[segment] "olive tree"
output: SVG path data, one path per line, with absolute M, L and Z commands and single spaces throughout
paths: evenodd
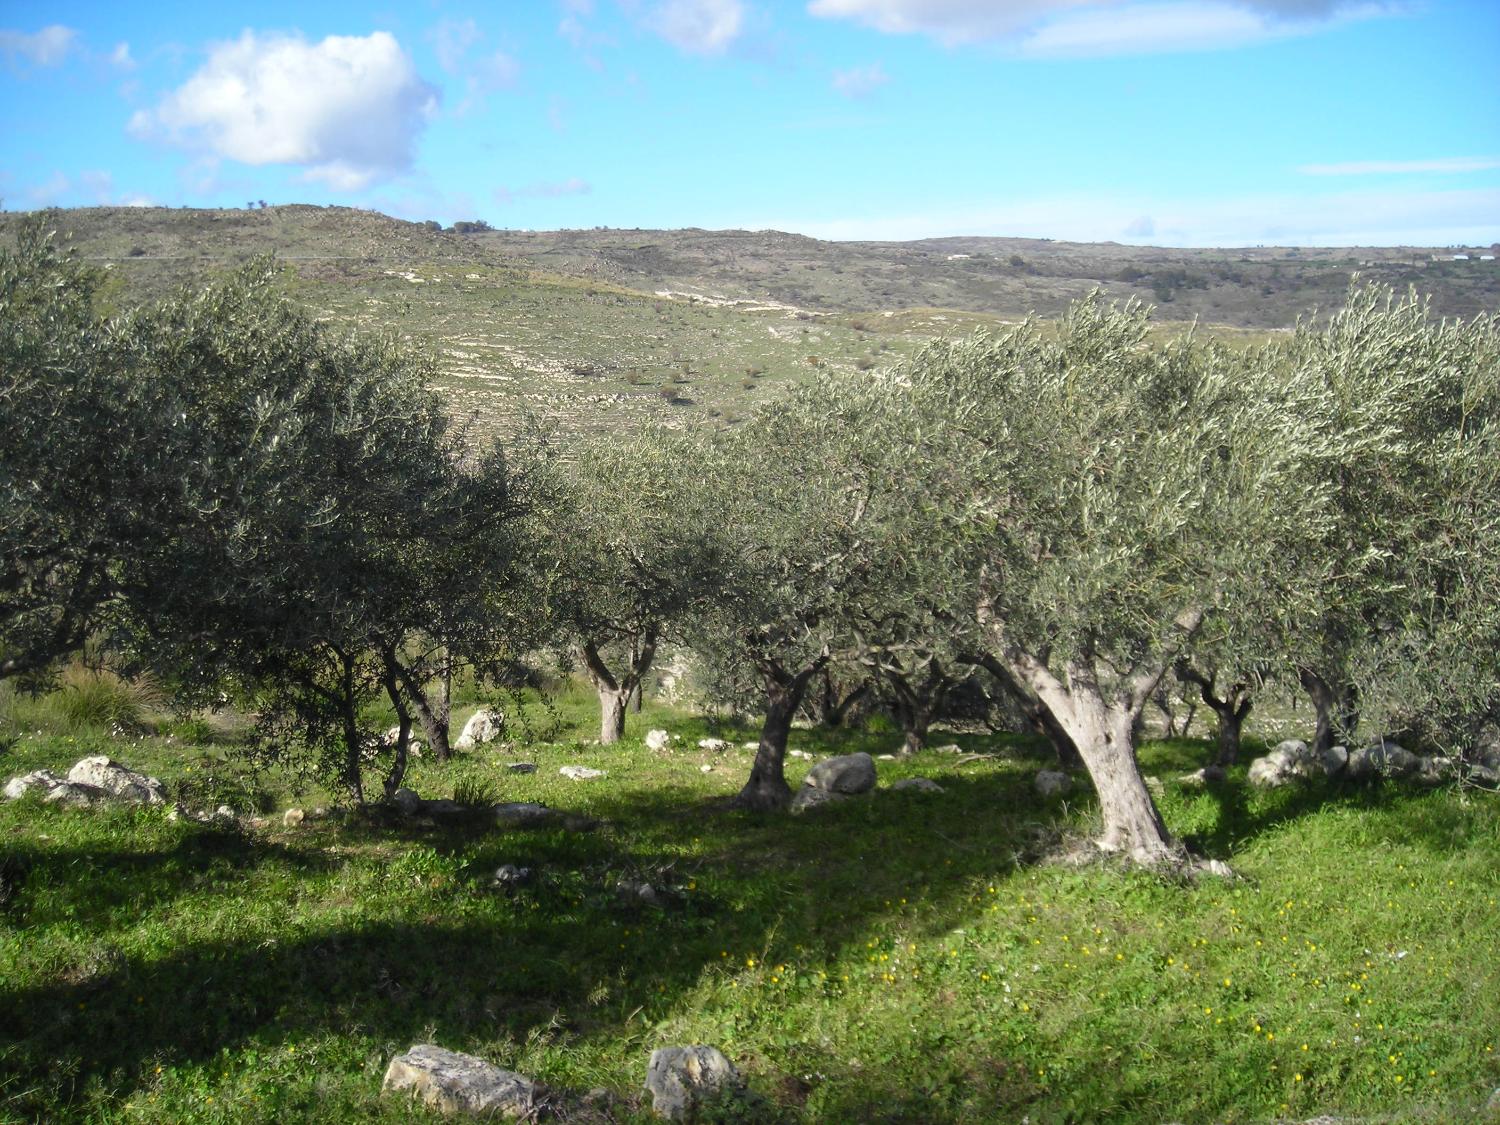
M 1137 721 L 1162 678 L 1212 617 L 1229 629 L 1262 613 L 1292 613 L 1283 567 L 1327 528 L 1326 501 L 1317 464 L 1340 451 L 1318 446 L 1290 388 L 1276 387 L 1264 366 L 1186 337 L 1161 346 L 1148 340 L 1148 311 L 1137 305 L 1113 306 L 1097 295 L 1072 307 L 1054 336 L 1031 321 L 1003 333 L 932 345 L 888 381 L 894 432 L 910 437 L 902 451 L 911 506 L 925 513 L 933 543 L 972 575 L 973 615 L 992 660 L 1048 710 L 1079 752 L 1099 794 L 1103 825 L 1098 845 L 1148 864 L 1167 862 L 1179 854 L 1140 775 L 1136 754 Z
M 741 807 L 766 810 L 785 807 L 791 798 L 783 767 L 791 724 L 810 686 L 831 664 L 850 665 L 866 652 L 859 625 L 870 608 L 900 586 L 899 568 L 885 524 L 892 494 L 883 490 L 867 434 L 843 382 L 830 380 L 799 389 L 738 426 L 701 440 L 698 498 L 701 525 L 715 540 L 716 577 L 711 598 L 703 599 L 693 620 L 693 643 L 715 665 L 746 670 L 759 685 L 765 715 L 751 774 L 736 801 Z
M 1385 682 L 1402 675 L 1397 666 L 1428 644 L 1449 652 L 1433 666 L 1455 672 L 1466 662 L 1464 636 L 1483 637 L 1494 585 L 1484 561 L 1494 540 L 1493 473 L 1496 428 L 1500 423 L 1500 348 L 1494 316 L 1464 322 L 1435 320 L 1418 297 L 1372 286 L 1351 288 L 1346 305 L 1325 320 L 1304 319 L 1290 340 L 1268 349 L 1268 359 L 1312 397 L 1320 440 L 1346 448 L 1348 455 L 1326 464 L 1334 519 L 1327 524 L 1303 581 L 1320 594 L 1314 620 L 1287 644 L 1291 661 L 1316 710 L 1315 742 L 1321 747 L 1351 740 L 1367 703 L 1389 712 Z M 1447 676 L 1458 698 L 1494 676 Z
M 446 414 L 430 389 L 429 361 L 386 339 L 354 337 L 320 323 L 276 290 L 273 271 L 259 263 L 218 284 L 145 308 L 122 322 L 135 374 L 160 386 L 185 426 L 175 454 L 174 517 L 126 561 L 120 580 L 146 650 L 171 663 L 188 683 L 210 684 L 229 674 L 254 687 L 271 742 L 285 749 L 296 739 L 315 749 L 356 799 L 362 800 L 365 760 L 384 751 L 388 760 L 385 788 L 393 791 L 404 771 L 422 658 L 432 636 L 477 656 L 495 648 L 508 633 L 503 597 L 513 545 L 508 530 L 515 508 L 506 461 L 497 453 L 471 457 L 450 439 Z M 387 748 L 363 719 L 364 704 L 382 694 L 399 717 L 398 738 Z
M 544 536 L 556 559 L 553 598 L 601 705 L 600 742 L 613 743 L 623 736 L 628 704 L 640 691 L 661 643 L 672 636 L 689 608 L 712 587 L 715 538 L 701 534 L 692 513 L 693 478 L 699 472 L 692 444 L 670 430 L 657 429 L 622 438 L 615 436 L 585 441 L 573 449 L 567 463 L 556 465 Z
M 96 302 L 102 274 L 79 263 L 59 242 L 51 226 L 57 216 L 44 212 L 19 223 L 16 246 L 0 251 L 0 530 L 0 678 L 44 673 L 55 661 L 81 646 L 117 597 L 119 561 L 149 539 L 161 518 L 171 449 L 184 420 L 163 401 L 155 385 L 140 380 L 120 358 L 121 346 L 114 322 L 99 313 Z

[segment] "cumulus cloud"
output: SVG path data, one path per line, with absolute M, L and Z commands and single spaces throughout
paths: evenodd
M 1115 0 L 810 0 L 808 11 L 815 16 L 851 20 L 890 34 L 923 34 L 949 46 L 983 41 L 1000 42 L 1024 54 L 1043 56 L 1074 56 L 1207 49 L 1248 44 L 1311 30 L 1336 17 L 1358 18 L 1396 9 L 1384 0 L 1162 0 L 1142 2 Z
M 875 64 L 834 72 L 832 83 L 835 90 L 848 97 L 855 98 L 867 97 L 890 80 L 880 64 Z
M 1392 161 L 1366 161 L 1307 165 L 1297 168 L 1300 173 L 1318 176 L 1336 176 L 1425 173 L 1452 174 L 1500 169 L 1500 157 L 1459 157 L 1424 160 Z
M 159 139 L 197 153 L 252 165 L 283 164 L 305 167 L 305 177 L 340 190 L 357 190 L 410 169 L 418 136 L 437 109 L 438 91 L 418 75 L 410 58 L 391 34 L 379 31 L 363 37 L 331 36 L 313 44 L 298 36 L 245 33 L 238 40 L 213 45 L 206 64 L 152 110 L 138 112 L 131 121 L 131 132 L 140 138 Z
M 129 72 L 134 70 L 137 65 L 132 55 L 129 42 L 121 41 L 115 45 L 109 55 L 109 60 L 112 66 L 121 71 Z
M 54 24 L 30 34 L 11 29 L 0 29 L 0 55 L 10 70 L 19 71 L 26 66 L 51 67 L 60 65 L 75 46 L 77 33 L 74 29 Z
M 740 0 L 661 0 L 648 11 L 646 21 L 651 28 L 669 42 L 685 52 L 699 54 L 720 54 L 742 33 L 746 9 Z

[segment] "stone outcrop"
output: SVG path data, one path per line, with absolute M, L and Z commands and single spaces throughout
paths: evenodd
M 703 1045 L 659 1048 L 651 1054 L 644 1087 L 652 1096 L 653 1110 L 657 1115 L 672 1121 L 687 1121 L 706 1098 L 741 1087 L 740 1076 L 731 1062 L 715 1047 Z
M 407 1091 L 427 1105 L 446 1113 L 462 1113 L 489 1118 L 523 1118 L 532 1114 L 537 1102 L 538 1090 L 532 1080 L 474 1057 L 429 1044 L 417 1044 L 404 1054 L 394 1057 L 388 1066 L 382 1089 L 387 1093 Z
M 496 740 L 503 734 L 505 727 L 504 713 L 497 708 L 481 708 L 470 717 L 453 746 L 455 750 L 464 751 L 473 750 L 476 746 Z

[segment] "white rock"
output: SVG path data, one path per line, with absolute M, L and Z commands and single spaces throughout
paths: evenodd
M 1188 787 L 1201 787 L 1213 784 L 1219 784 L 1225 781 L 1227 777 L 1226 771 L 1218 766 L 1211 765 L 1178 778 L 1179 783 Z
M 897 755 L 889 753 L 884 753 L 877 756 L 877 760 L 889 761 L 893 761 L 897 760 Z
M 286 811 L 283 816 L 283 826 L 287 828 L 294 828 L 300 826 L 306 818 L 306 814 L 304 810 L 300 808 L 291 808 Z
M 759 741 L 747 741 L 741 744 L 741 748 L 745 750 L 757 750 L 759 747 Z
M 709 773 L 713 771 L 714 767 L 710 764 L 704 763 L 699 768 L 701 773 Z
M 560 768 L 559 773 L 563 776 L 573 780 L 585 780 L 599 778 L 607 776 L 606 771 L 578 765 L 566 765 Z
M 697 744 L 699 749 L 712 752 L 719 753 L 725 752 L 733 748 L 731 743 L 725 740 L 718 738 L 703 738 Z
M 4 794 L 7 799 L 19 799 L 34 788 L 47 792 L 67 783 L 65 778 L 48 769 L 40 769 L 27 774 L 13 777 L 5 785 Z
M 666 730 L 654 729 L 647 732 L 644 741 L 645 746 L 652 751 L 660 751 L 666 749 L 670 743 L 670 735 Z
M 868 753 L 861 752 L 826 759 L 814 766 L 803 782 L 804 788 L 814 788 L 847 795 L 854 795 L 867 792 L 875 787 L 877 776 L 874 761 Z
M 83 758 L 73 766 L 66 779 L 71 783 L 93 787 L 116 799 L 152 805 L 166 803 L 165 788 L 159 780 L 133 771 L 114 762 L 105 755 Z
M 1067 794 L 1072 788 L 1072 780 L 1068 775 L 1059 771 L 1041 770 L 1036 775 L 1033 782 L 1034 787 L 1037 793 L 1044 798 Z
M 801 760 L 813 760 L 815 756 L 811 753 L 800 749 L 793 749 L 788 751 L 789 757 Z M 755 745 L 758 747 L 758 743 Z
M 959 754 L 963 752 L 962 747 L 954 743 L 950 743 L 935 748 L 933 753 L 950 754 Z
M 96 786 L 69 781 L 65 781 L 46 791 L 42 799 L 45 803 L 77 808 L 86 807 L 104 803 L 112 799 L 113 795 Z
M 652 1095 L 654 1112 L 659 1116 L 675 1121 L 687 1120 L 705 1098 L 721 1091 L 738 1087 L 741 1080 L 734 1066 L 716 1047 L 701 1045 L 656 1049 L 651 1055 L 644 1088 Z
M 502 1069 L 475 1057 L 428 1044 L 416 1044 L 406 1053 L 392 1059 L 384 1078 L 383 1092 L 409 1090 L 424 1103 L 443 1112 L 518 1118 L 531 1115 L 536 1098 L 536 1087 L 529 1078 Z
M 461 751 L 471 750 L 477 745 L 490 742 L 500 737 L 505 727 L 504 713 L 497 708 L 481 708 L 472 715 L 466 723 L 459 737 L 454 744 L 454 749 Z

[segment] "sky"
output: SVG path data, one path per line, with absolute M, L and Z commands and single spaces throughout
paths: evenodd
M 0 197 L 6 210 L 114 204 L 217 207 L 300 202 L 368 207 L 410 220 L 477 220 L 508 229 L 635 228 L 779 229 L 832 239 L 910 239 L 951 235 L 993 235 L 1182 246 L 1291 245 L 1490 245 L 1500 236 L 1500 0 L 513 0 L 484 4 L 455 0 L 262 2 L 0 0 Z

